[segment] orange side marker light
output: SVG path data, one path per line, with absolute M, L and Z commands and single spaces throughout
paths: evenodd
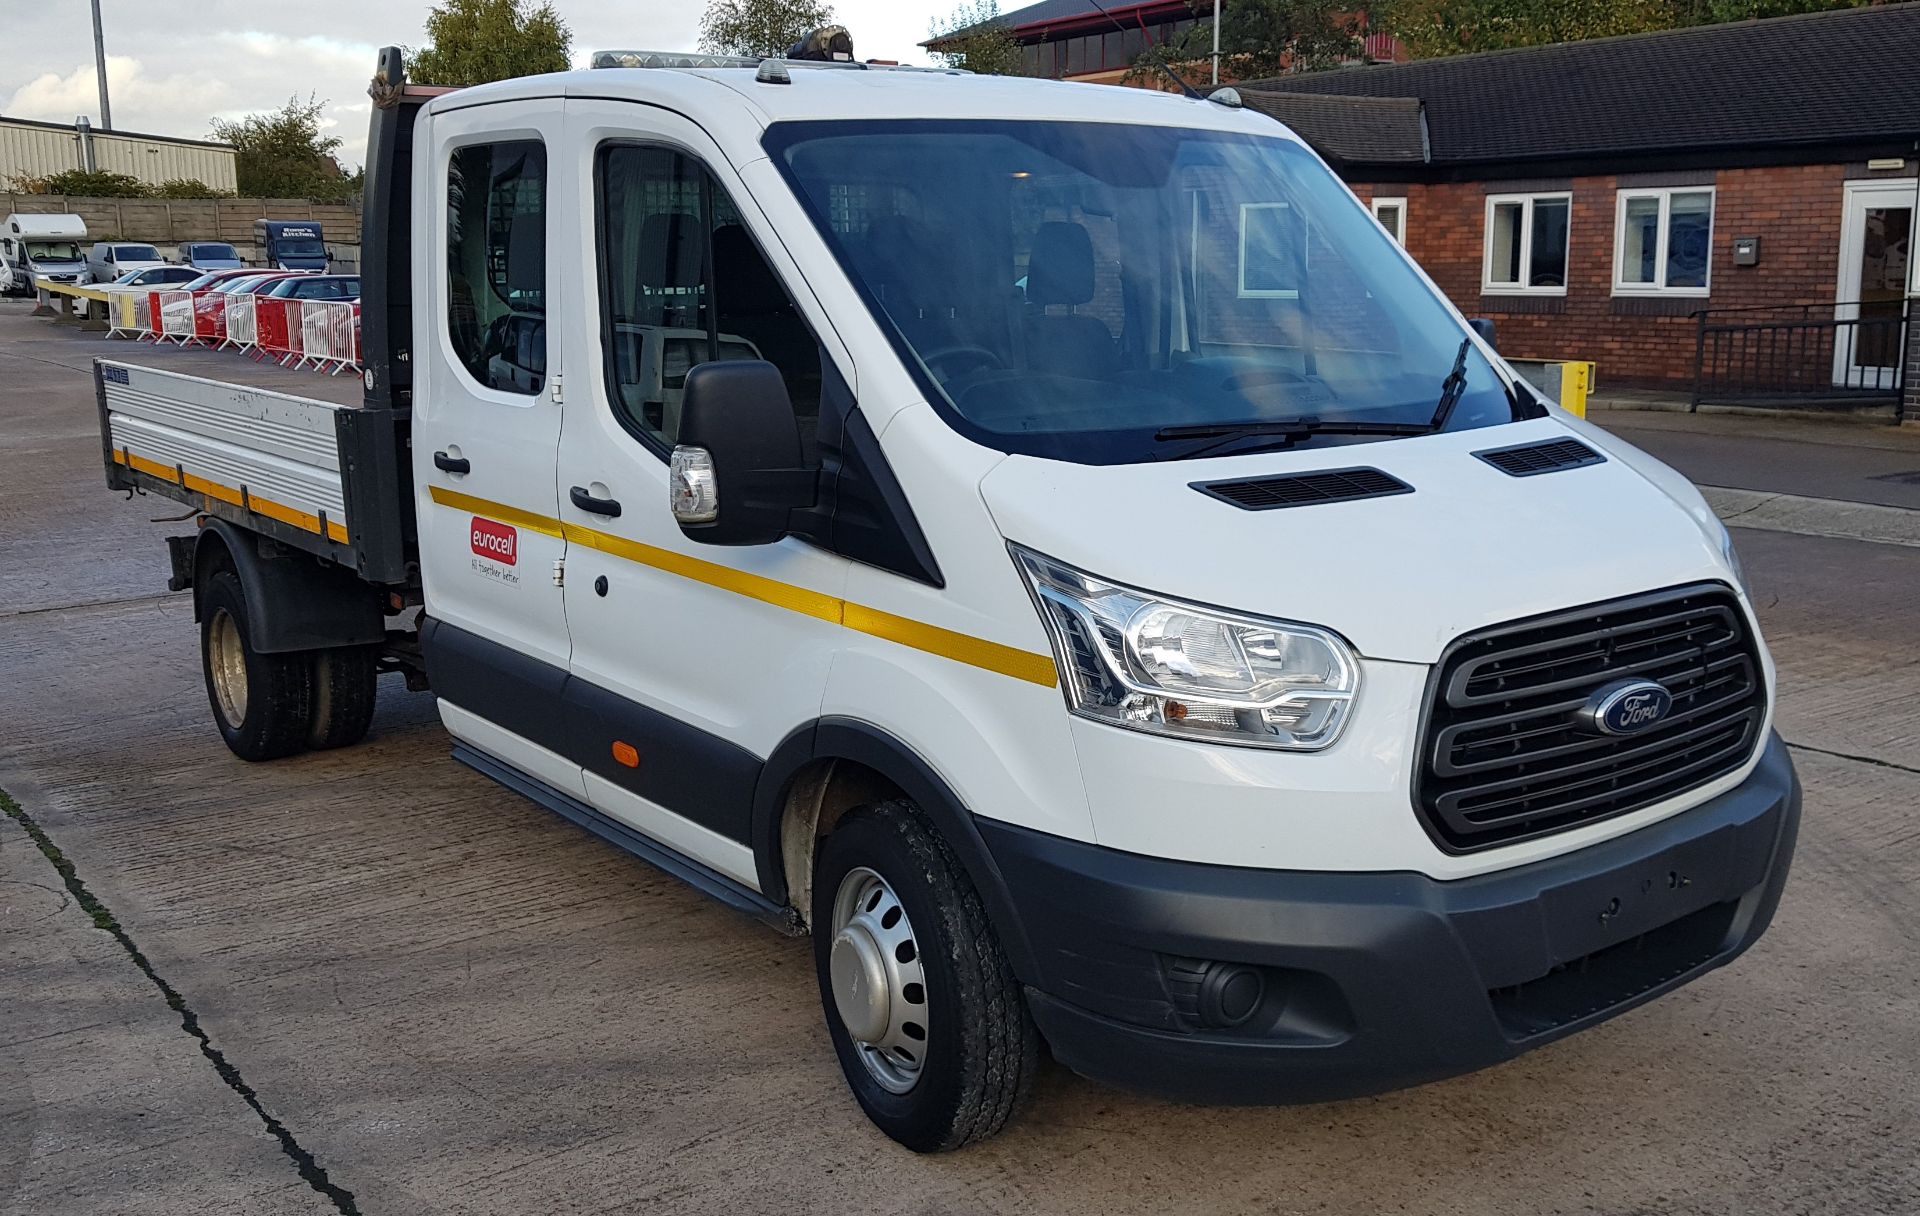
M 614 741 L 611 749 L 614 760 L 621 765 L 630 768 L 637 768 L 640 763 L 640 755 L 635 747 L 623 741 Z

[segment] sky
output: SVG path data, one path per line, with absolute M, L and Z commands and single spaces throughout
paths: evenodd
M 364 92 L 380 45 L 423 43 L 427 0 L 157 0 L 102 0 L 110 102 L 115 128 L 149 134 L 209 139 L 209 121 L 281 108 L 292 94 L 325 101 L 324 133 L 342 140 L 337 157 L 349 166 L 363 163 L 370 104 Z M 82 114 L 99 123 L 89 0 L 0 0 L 9 51 L 0 57 L 0 115 L 68 124 Z M 572 30 L 576 66 L 584 66 L 588 53 L 603 49 L 693 50 L 704 5 L 698 0 L 551 0 Z M 859 57 L 927 63 L 917 43 L 927 37 L 931 20 L 949 17 L 960 0 L 833 0 L 834 18 L 849 28 Z

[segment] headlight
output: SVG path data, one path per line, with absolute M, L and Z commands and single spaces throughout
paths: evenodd
M 1749 590 L 1744 574 L 1743 566 L 1730 531 L 1722 522 L 1720 528 L 1720 540 L 1723 556 L 1730 569 L 1736 584 L 1744 593 Z
M 1348 645 L 1332 633 L 1312 626 L 1260 619 L 1171 600 L 1138 589 L 1109 582 L 1016 546 L 1010 547 L 1047 625 L 1071 711 L 1087 718 L 1145 732 L 1240 745 L 1307 751 L 1323 749 L 1339 738 L 1357 692 L 1359 667 Z

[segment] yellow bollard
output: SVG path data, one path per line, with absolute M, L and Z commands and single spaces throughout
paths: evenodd
M 1581 419 L 1586 417 L 1588 398 L 1595 385 L 1596 365 L 1590 361 L 1571 361 L 1561 363 L 1560 406 Z

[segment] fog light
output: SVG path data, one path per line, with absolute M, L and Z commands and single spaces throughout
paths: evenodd
M 1260 969 L 1242 964 L 1196 959 L 1171 959 L 1168 963 L 1168 984 L 1175 1008 L 1186 1019 L 1207 1029 L 1235 1029 L 1247 1023 L 1261 1007 L 1266 997 L 1266 978 Z

